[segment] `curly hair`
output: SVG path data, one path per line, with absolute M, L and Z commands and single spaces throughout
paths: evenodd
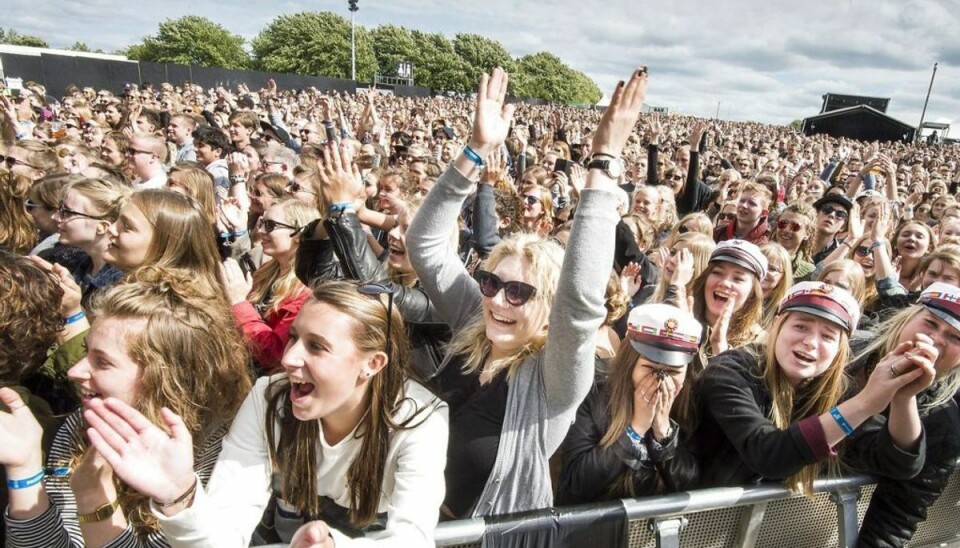
M 27 376 L 42 365 L 49 349 L 63 325 L 63 320 L 59 312 L 59 306 L 63 293 L 57 280 L 33 262 L 25 257 L 0 250 L 0 301 L 3 305 L 0 309 L 0 386 L 19 384 L 20 380 Z
M 0 209 L 3 213 L 0 217 L 0 248 L 23 255 L 27 255 L 37 242 L 37 230 L 33 219 L 26 209 L 26 201 L 30 190 L 31 182 L 29 178 L 9 172 L 0 174 Z

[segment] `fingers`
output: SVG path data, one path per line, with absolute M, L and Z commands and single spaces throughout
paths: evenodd
M 167 407 L 161 408 L 161 417 L 170 432 L 172 438 L 177 441 L 183 441 L 191 443 L 192 437 L 182 418 Z
M 139 433 L 156 427 L 153 423 L 137 410 L 125 403 L 115 398 L 108 398 L 102 402 L 107 410 L 117 415 L 133 428 L 133 430 Z
M 0 389 L 0 399 L 9 409 L 11 414 L 18 417 L 27 414 L 32 414 L 23 401 L 19 394 L 10 388 L 5 387 Z
M 122 424 L 122 420 L 104 407 L 102 401 L 94 399 L 90 401 L 90 406 L 84 413 L 84 418 L 90 426 L 89 430 L 95 431 L 102 440 L 106 447 L 115 452 L 120 453 L 127 447 L 131 439 L 135 439 L 135 435 L 129 437 L 118 432 L 114 426 L 114 422 Z M 108 421 L 104 418 L 107 414 L 112 416 L 112 421 Z M 127 432 L 132 432 L 128 425 L 126 425 Z M 107 458 L 107 453 L 103 451 L 100 452 Z

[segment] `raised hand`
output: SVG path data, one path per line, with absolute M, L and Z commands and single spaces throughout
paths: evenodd
M 699 149 L 701 140 L 707 128 L 707 124 L 703 121 L 699 121 L 693 125 L 690 131 L 689 138 L 691 148 L 695 150 Z
M 328 204 L 353 203 L 362 199 L 364 189 L 360 169 L 353 161 L 351 147 L 339 146 L 328 146 L 323 148 L 323 158 L 318 161 L 318 174 L 321 184 L 321 193 Z
M 0 464 L 5 467 L 9 479 L 24 479 L 32 476 L 43 468 L 43 459 L 41 443 L 43 431 L 30 409 L 25 404 L 17 392 L 8 387 L 0 388 L 0 400 L 9 408 L 8 412 L 0 411 Z
M 649 373 L 647 373 L 634 388 L 633 401 L 633 415 L 631 421 L 631 426 L 637 434 L 643 436 L 652 426 L 654 418 L 657 393 L 659 385 L 657 375 Z
M 595 154 L 605 154 L 619 158 L 629 136 L 635 128 L 645 97 L 648 75 L 646 67 L 641 67 L 635 71 L 628 82 L 621 81 L 617 86 L 609 105 L 606 109 L 596 130 L 593 137 L 592 149 Z
M 500 179 L 501 175 L 506 172 L 507 167 L 506 158 L 501 151 L 501 147 L 497 147 L 486 159 L 486 166 L 480 177 L 480 183 L 495 186 L 496 182 Z
M 218 225 L 225 231 L 229 231 L 233 232 L 245 225 L 246 221 L 245 217 L 245 213 L 238 199 L 234 197 L 226 197 L 217 207 L 217 217 Z
M 57 279 L 63 293 L 59 305 L 59 313 L 65 318 L 73 315 L 81 311 L 81 304 L 82 290 L 68 270 L 60 264 L 52 264 L 37 256 L 30 256 L 29 258 L 40 267 L 49 273 Z
M 921 333 L 914 335 L 913 347 L 902 355 L 907 359 L 907 369 L 914 368 L 920 372 L 917 378 L 899 389 L 894 396 L 894 399 L 904 399 L 914 397 L 926 389 L 934 382 L 936 375 L 935 363 L 939 356 L 939 352 L 934 345 L 930 337 Z M 902 374 L 904 371 L 897 370 Z
M 93 399 L 83 416 L 91 427 L 87 430 L 90 441 L 111 467 L 116 475 L 131 487 L 160 504 L 170 503 L 189 490 L 194 482 L 192 437 L 181 418 L 168 409 L 163 407 L 161 414 L 169 434 L 153 423 L 135 409 L 117 399 L 110 398 L 106 400 Z
M 694 272 L 694 262 L 692 254 L 688 249 L 682 248 L 677 252 L 676 264 L 671 279 L 671 284 L 685 287 L 692 280 Z
M 514 105 L 505 104 L 505 100 L 509 81 L 508 75 L 501 68 L 496 67 L 491 75 L 483 74 L 478 89 L 472 136 L 469 143 L 470 148 L 482 157 L 488 156 L 493 150 L 505 141 L 515 109 Z
M 860 206 L 858 202 L 854 201 L 848 216 L 848 237 L 852 240 L 856 240 L 863 236 L 864 224 L 860 214 Z
M 727 337 L 731 320 L 735 306 L 734 298 L 730 298 L 726 303 L 723 310 L 720 315 L 714 323 L 710 339 L 711 349 L 714 356 L 728 350 L 728 344 Z
M 642 279 L 640 275 L 641 268 L 639 264 L 635 262 L 631 262 L 622 269 L 619 277 L 621 289 L 630 297 L 636 294 L 642 286 Z
M 233 305 L 244 302 L 252 289 L 253 285 L 252 277 L 250 273 L 245 274 L 236 260 L 232 258 L 228 258 L 221 264 L 220 268 L 224 284 L 225 293 L 229 302 Z

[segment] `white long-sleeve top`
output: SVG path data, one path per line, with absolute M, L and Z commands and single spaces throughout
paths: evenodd
M 241 407 L 223 444 L 223 448 L 206 491 L 199 489 L 190 508 L 168 518 L 153 508 L 171 547 L 215 547 L 234 548 L 248 545 L 253 531 L 261 518 L 271 493 L 271 465 L 267 447 L 265 423 L 268 384 L 280 376 L 259 379 Z M 391 432 L 378 513 L 387 513 L 386 529 L 361 538 L 352 539 L 331 528 L 337 548 L 352 547 L 402 548 L 434 546 L 433 536 L 445 492 L 444 473 L 448 433 L 447 406 L 416 382 L 408 381 L 405 387 L 406 399 L 394 417 L 400 423 L 418 409 L 426 408 L 424 418 L 414 419 L 415 428 Z M 350 435 L 333 447 L 325 443 L 321 432 L 320 463 L 317 476 L 318 494 L 332 499 L 344 507 L 349 507 L 350 495 L 346 484 L 347 470 L 359 452 L 363 440 Z

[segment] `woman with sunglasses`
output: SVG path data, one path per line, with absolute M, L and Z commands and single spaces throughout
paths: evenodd
M 857 327 L 860 310 L 852 296 L 840 289 L 818 282 L 805 282 L 795 285 L 779 304 L 777 317 L 769 332 L 769 345 L 753 344 L 714 357 L 696 383 L 699 423 L 691 442 L 700 466 L 701 487 L 739 486 L 764 480 L 782 481 L 789 490 L 811 496 L 813 483 L 825 468 L 829 476 L 839 476 L 842 464 L 862 473 L 878 473 L 898 478 L 912 478 L 923 464 L 924 438 L 914 396 L 933 381 L 932 347 L 926 346 L 907 356 L 887 356 L 881 366 L 868 376 L 859 391 L 852 390 L 845 379 L 850 337 Z M 901 375 L 890 375 L 890 365 Z
M 272 259 L 251 275 L 243 272 L 236 260 L 229 259 L 223 263 L 222 270 L 227 299 L 233 307 L 234 316 L 249 343 L 260 374 L 271 374 L 280 371 L 280 359 L 289 337 L 289 330 L 300 309 L 309 296 L 309 289 L 298 279 L 296 264 L 298 247 L 302 238 L 300 230 L 318 217 L 318 211 L 293 198 L 287 198 L 272 205 L 261 218 L 257 228 L 264 255 Z
M 41 432 L 37 421 L 16 392 L 0 388 L 0 399 L 11 412 L 0 412 L 0 463 L 6 468 L 9 503 L 7 507 L 7 547 L 58 546 L 169 546 L 155 517 L 151 515 L 151 500 L 138 492 L 104 460 L 104 454 L 91 444 L 83 414 L 102 398 L 121 401 L 142 413 L 147 424 L 163 424 L 167 414 L 179 413 L 178 431 L 197 441 L 184 449 L 188 459 L 197 458 L 198 481 L 208 481 L 227 430 L 250 386 L 243 343 L 229 316 L 202 288 L 198 291 L 190 273 L 150 267 L 138 272 L 134 280 L 111 289 L 95 304 L 96 317 L 85 338 L 86 355 L 66 372 L 81 396 L 82 408 L 67 415 L 48 452 L 41 451 Z
M 518 198 L 520 202 L 521 214 L 520 218 L 522 231 L 529 234 L 539 235 L 544 237 L 552 232 L 554 227 L 553 206 L 553 200 L 549 189 L 539 185 L 522 186 L 522 188 Z
M 614 257 L 614 235 L 618 223 L 616 181 L 600 169 L 590 169 L 565 256 L 558 245 L 527 234 L 505 239 L 495 246 L 473 279 L 467 272 L 448 236 L 479 173 L 478 167 L 507 136 L 514 107 L 504 104 L 508 76 L 499 68 L 481 80 L 472 137 L 468 145 L 437 182 L 411 224 L 407 237 L 407 251 L 428 295 L 454 333 L 440 370 L 422 374 L 451 406 L 451 437 L 446 468 L 447 494 L 443 513 L 450 517 L 481 516 L 547 507 L 553 503 L 548 458 L 557 450 L 592 382 L 596 333 L 605 316 L 604 295 Z M 593 152 L 618 160 L 637 119 L 647 83 L 646 69 L 640 69 L 626 84 L 620 83 L 593 136 Z
M 248 546 L 273 492 L 277 499 L 272 542 L 290 542 L 299 526 L 298 539 L 307 536 L 318 546 L 392 546 L 432 548 L 438 510 L 443 498 L 443 470 L 448 430 L 446 406 L 422 386 L 407 378 L 408 356 L 402 321 L 383 288 L 331 281 L 316 285 L 294 322 L 282 360 L 284 373 L 258 380 L 235 417 L 207 488 L 196 483 L 204 462 L 193 458 L 192 437 L 177 414 L 163 412 L 163 429 L 117 399 L 93 399 L 86 417 L 93 429 L 91 440 L 120 478 L 150 501 L 151 514 L 172 546 Z M 140 433 L 135 436 L 117 436 L 131 428 Z
M 106 255 L 111 244 L 110 226 L 119 216 L 121 207 L 131 194 L 130 187 L 105 179 L 81 179 L 64 186 L 58 210 L 52 218 L 58 223 L 59 243 L 82 249 L 83 254 L 72 258 L 71 262 L 63 264 L 71 273 L 82 290 L 82 304 L 86 307 L 96 294 L 111 287 L 123 277 L 123 271 L 107 261 Z
M 902 309 L 872 332 L 850 342 L 855 357 L 848 370 L 858 385 L 863 386 L 878 373 L 897 378 L 916 374 L 917 370 L 933 364 L 933 383 L 922 386 L 917 380 L 903 390 L 906 396 L 908 389 L 915 394 L 911 402 L 917 406 L 925 437 L 926 453 L 920 474 L 906 478 L 881 473 L 859 532 L 858 546 L 903 546 L 910 540 L 919 524 L 927 518 L 927 508 L 938 499 L 946 487 L 960 457 L 960 414 L 954 397 L 960 389 L 960 312 L 957 308 L 960 291 L 954 284 L 933 283 L 923 291 L 916 303 Z
M 32 181 L 44 176 L 58 173 L 62 171 L 55 151 L 41 142 L 32 140 L 21 140 L 8 148 L 5 155 L 0 155 L 0 161 L 8 171 L 27 177 Z
M 815 266 L 810 258 L 811 248 L 813 240 L 813 226 L 814 212 L 812 208 L 802 203 L 794 203 L 787 206 L 778 216 L 776 221 L 773 241 L 781 245 L 789 254 L 791 258 L 790 265 L 794 279 L 801 280 L 814 272 Z

